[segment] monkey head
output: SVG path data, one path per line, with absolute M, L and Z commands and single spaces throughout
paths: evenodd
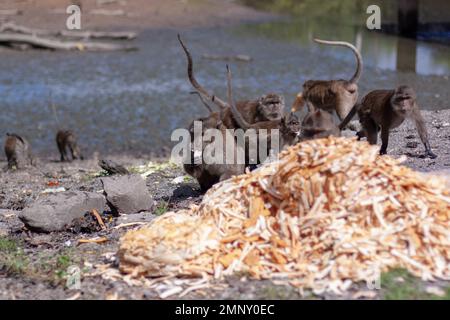
M 416 95 L 414 91 L 411 87 L 407 86 L 400 86 L 395 89 L 394 93 L 391 98 L 391 103 L 392 109 L 395 113 L 404 117 L 409 115 L 412 112 L 416 102 Z
M 302 123 L 302 135 L 304 139 L 319 138 L 324 138 L 330 136 L 330 135 L 339 136 L 340 132 L 338 128 L 334 122 L 331 114 L 327 112 L 320 109 L 309 112 L 305 117 Z
M 301 124 L 298 118 L 295 114 L 291 112 L 283 118 L 282 123 L 282 131 L 293 134 L 297 135 L 300 133 L 301 129 Z
M 271 93 L 267 95 L 262 96 L 258 101 L 258 112 L 269 121 L 278 121 L 282 119 L 284 112 L 285 104 L 284 99 L 281 95 Z

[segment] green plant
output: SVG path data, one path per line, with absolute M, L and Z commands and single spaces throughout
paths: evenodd
M 158 216 L 159 216 L 167 212 L 169 208 L 169 202 L 164 201 L 160 201 L 162 202 L 159 202 L 155 210 L 154 214 Z

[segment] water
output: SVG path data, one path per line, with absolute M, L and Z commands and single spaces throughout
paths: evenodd
M 98 151 L 105 155 L 123 152 L 138 153 L 158 152 L 170 146 L 170 135 L 173 129 L 188 126 L 193 119 L 208 114 L 196 96 L 189 95 L 191 88 L 186 75 L 186 60 L 178 44 L 175 31 L 160 30 L 143 32 L 136 42 L 140 49 L 136 52 L 93 53 L 33 51 L 27 52 L 0 52 L 0 106 L 0 133 L 17 132 L 29 138 L 37 154 L 58 158 L 54 139 L 56 124 L 49 105 L 49 93 L 56 105 L 61 126 L 74 129 L 78 134 L 88 154 Z M 390 88 L 403 82 L 418 89 L 419 97 L 423 109 L 438 109 L 449 108 L 450 46 L 410 41 L 404 42 L 395 37 L 361 30 L 353 27 L 323 26 L 316 27 L 291 21 L 281 21 L 224 28 L 197 29 L 183 32 L 183 37 L 193 54 L 197 78 L 205 87 L 225 99 L 226 87 L 225 62 L 202 59 L 201 54 L 217 54 L 221 55 L 248 54 L 254 59 L 251 63 L 231 62 L 236 98 L 252 98 L 268 92 L 277 92 L 285 95 L 288 107 L 306 79 L 350 78 L 355 67 L 354 57 L 349 50 L 318 45 L 311 41 L 313 34 L 322 38 L 346 40 L 358 44 L 362 50 L 365 65 L 360 85 L 361 95 L 376 88 Z M 417 50 L 413 69 L 410 62 L 401 67 L 403 71 L 397 71 L 397 59 L 402 51 L 401 62 L 411 60 L 411 50 L 414 46 Z M 399 41 L 403 48 L 398 50 Z

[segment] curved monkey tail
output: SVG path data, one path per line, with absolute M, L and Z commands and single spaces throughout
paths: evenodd
M 325 40 L 315 39 L 313 40 L 317 43 L 324 44 L 328 45 L 341 46 L 351 49 L 355 56 L 357 61 L 357 67 L 355 72 L 351 79 L 348 81 L 352 83 L 357 83 L 360 79 L 363 67 L 363 63 L 361 54 L 360 53 L 356 47 L 350 43 L 343 41 L 331 41 Z
M 183 42 L 181 38 L 180 34 L 177 35 L 178 40 L 184 51 L 186 55 L 188 63 L 187 71 L 189 80 L 194 88 L 201 94 L 221 108 L 225 108 L 227 105 L 225 102 L 218 98 L 213 95 L 209 94 L 197 81 L 194 75 L 193 70 L 193 60 L 191 55 L 189 51 Z

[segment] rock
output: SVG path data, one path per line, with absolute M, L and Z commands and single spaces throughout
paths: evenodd
M 407 148 L 414 149 L 418 147 L 419 143 L 415 141 L 408 141 L 406 145 Z
M 142 213 L 138 213 L 125 215 L 118 217 L 115 223 L 117 225 L 129 223 L 142 222 L 149 222 L 153 220 L 156 216 L 150 212 L 140 212 Z
M 106 177 L 101 179 L 108 203 L 118 214 L 125 214 L 136 213 L 142 211 L 150 211 L 153 207 L 154 201 L 147 188 L 144 179 L 139 175 L 127 175 L 125 176 L 120 176 Z
M 5 209 L 0 209 L 0 236 L 5 236 L 11 232 L 15 230 L 19 230 L 23 225 L 19 219 L 18 216 L 20 212 L 20 211 L 11 210 Z
M 125 175 L 129 174 L 129 171 L 123 166 L 111 160 L 103 159 L 98 161 L 99 166 L 109 174 L 112 175 L 117 174 L 121 175 Z
M 39 232 L 46 232 L 61 231 L 67 228 L 75 220 L 84 216 L 85 213 L 94 209 L 101 213 L 106 209 L 106 200 L 103 195 L 96 193 L 77 191 L 62 192 L 64 193 L 51 194 L 45 197 L 40 198 L 34 203 L 24 209 L 19 216 L 20 220 L 25 224 L 28 229 Z

